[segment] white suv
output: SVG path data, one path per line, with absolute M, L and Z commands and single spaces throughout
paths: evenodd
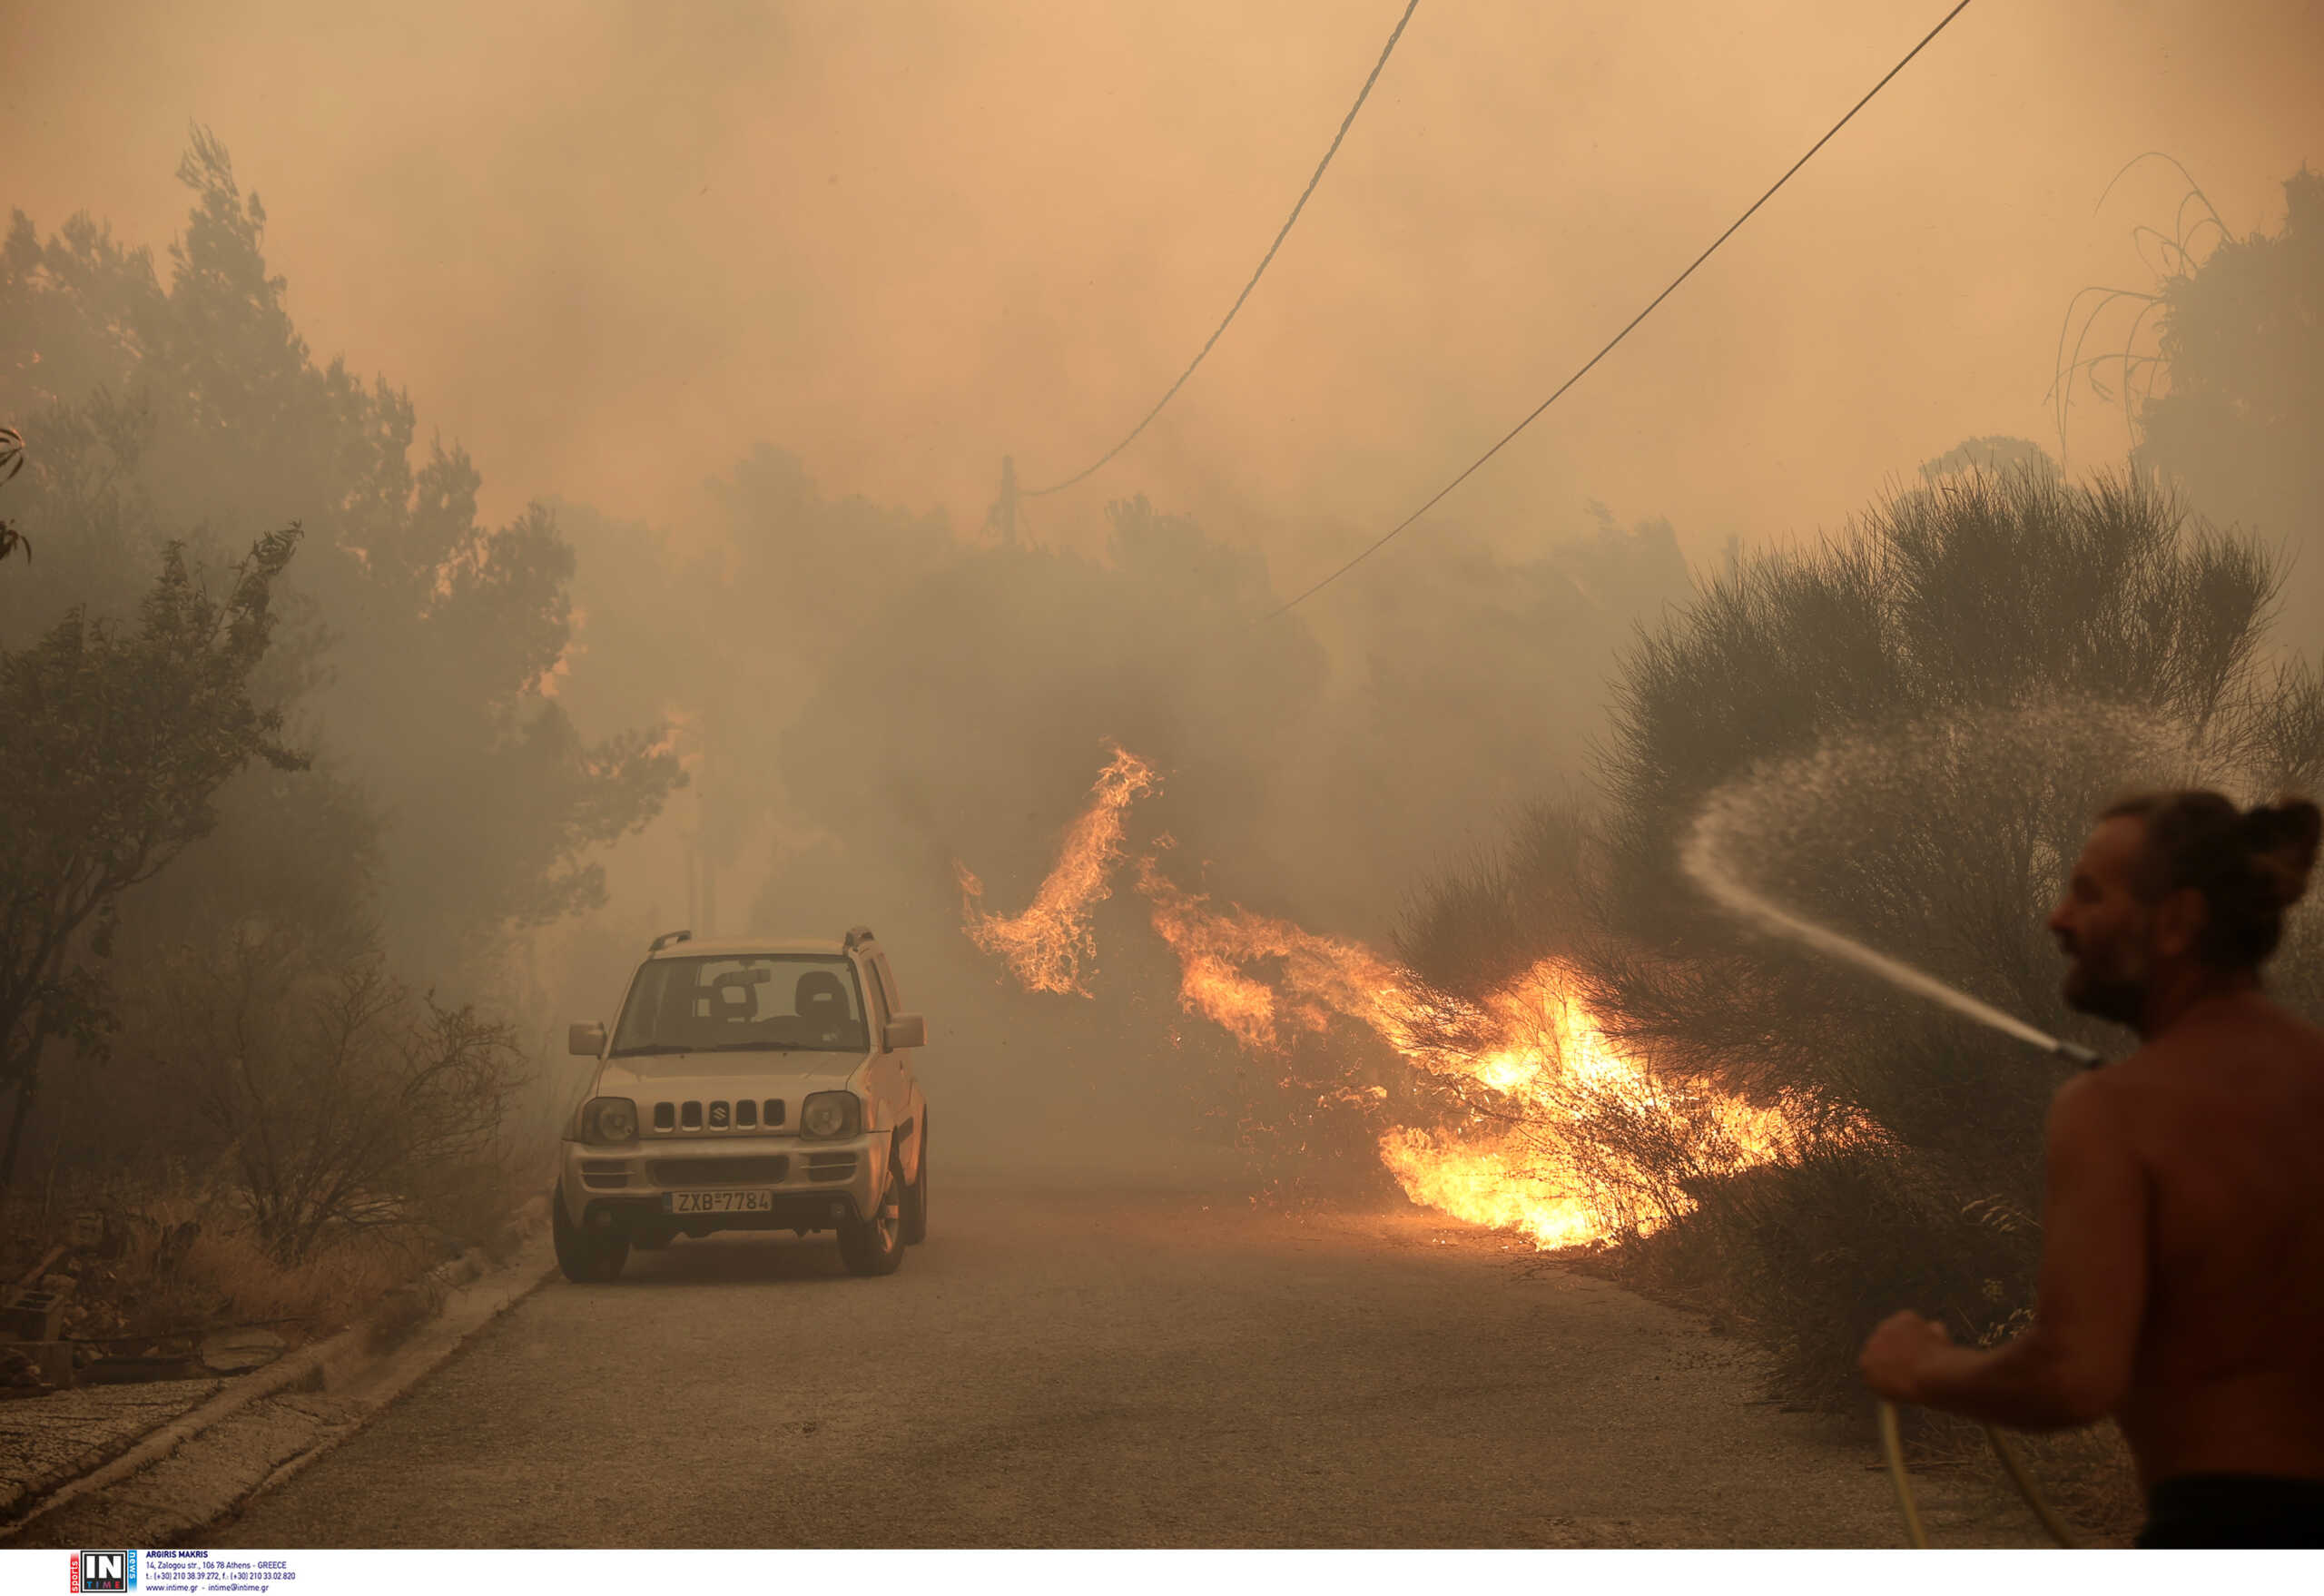
M 574 1282 L 613 1280 L 633 1246 L 651 1250 L 720 1230 L 834 1231 L 848 1269 L 862 1276 L 892 1273 L 908 1245 L 924 1238 L 928 1218 L 927 1107 L 911 1066 L 926 1030 L 921 1015 L 898 1012 L 895 980 L 868 927 L 836 941 L 694 941 L 684 931 L 657 938 L 635 973 L 610 1036 L 601 1023 L 571 1027 L 570 1051 L 599 1059 L 586 1093 L 566 1127 L 559 1179 L 552 1198 L 555 1250 L 563 1273 Z

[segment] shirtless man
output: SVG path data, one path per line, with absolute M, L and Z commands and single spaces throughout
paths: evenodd
M 2282 912 L 2304 890 L 2324 821 L 2314 804 L 2295 799 L 2242 813 L 2214 793 L 2174 793 L 2131 799 L 2110 809 L 2093 830 L 2048 925 L 2072 962 L 2063 990 L 2073 1008 L 2135 1028 L 2142 1045 L 2130 1058 L 2071 1079 L 2055 1094 L 2047 1128 L 2044 1241 L 2034 1326 L 1990 1352 L 1953 1345 L 1943 1327 L 1910 1311 L 1893 1315 L 1866 1342 L 1859 1366 L 1879 1395 L 2022 1429 L 2062 1428 L 2116 1418 L 2133 1453 L 2149 1508 L 2141 1546 L 2324 1547 L 2324 1036 L 2264 994 L 2258 970 L 2278 943 Z

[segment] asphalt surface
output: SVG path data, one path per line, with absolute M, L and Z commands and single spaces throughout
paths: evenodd
M 610 1286 L 547 1285 L 350 1441 L 212 1532 L 212 1545 L 261 1547 L 1235 1546 L 1239 1547 L 1899 1546 L 1895 1502 L 1872 1446 L 1822 1419 L 1766 1404 L 1747 1350 L 1699 1321 L 1428 1214 L 1295 1216 L 1185 1192 L 1017 1187 L 957 1178 L 934 1192 L 931 1238 L 884 1280 L 846 1276 L 828 1239 L 716 1238 L 641 1256 Z M 2024 1512 L 1958 1474 L 1923 1479 L 1923 1506 L 1939 1544 L 2034 1545 Z

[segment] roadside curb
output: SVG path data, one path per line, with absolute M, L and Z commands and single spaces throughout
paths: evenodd
M 437 1308 L 407 1336 L 383 1346 L 369 1320 L 238 1379 L 210 1400 L 148 1433 L 103 1465 L 50 1489 L 0 1523 L 0 1547 L 79 1544 L 99 1529 L 113 1535 L 110 1543 L 159 1546 L 214 1523 L 254 1495 L 330 1450 L 451 1356 L 469 1337 L 530 1295 L 553 1272 L 545 1197 L 535 1197 L 511 1217 L 521 1241 L 514 1256 L 498 1267 L 476 1246 L 402 1289 L 437 1299 Z M 162 1481 L 169 1472 L 200 1475 L 198 1481 Z

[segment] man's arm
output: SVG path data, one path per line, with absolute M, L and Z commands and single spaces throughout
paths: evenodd
M 2080 1076 L 2062 1088 L 2052 1103 L 2047 1137 L 2043 1249 L 2034 1323 L 2027 1332 L 1992 1352 L 1956 1347 L 1932 1336 L 1894 1373 L 1884 1394 L 1991 1423 L 2032 1430 L 2092 1424 L 2115 1409 L 2131 1384 L 2146 1295 L 2149 1183 L 2100 1079 Z M 1875 1355 L 1868 1345 L 1866 1365 L 1870 1375 Z

